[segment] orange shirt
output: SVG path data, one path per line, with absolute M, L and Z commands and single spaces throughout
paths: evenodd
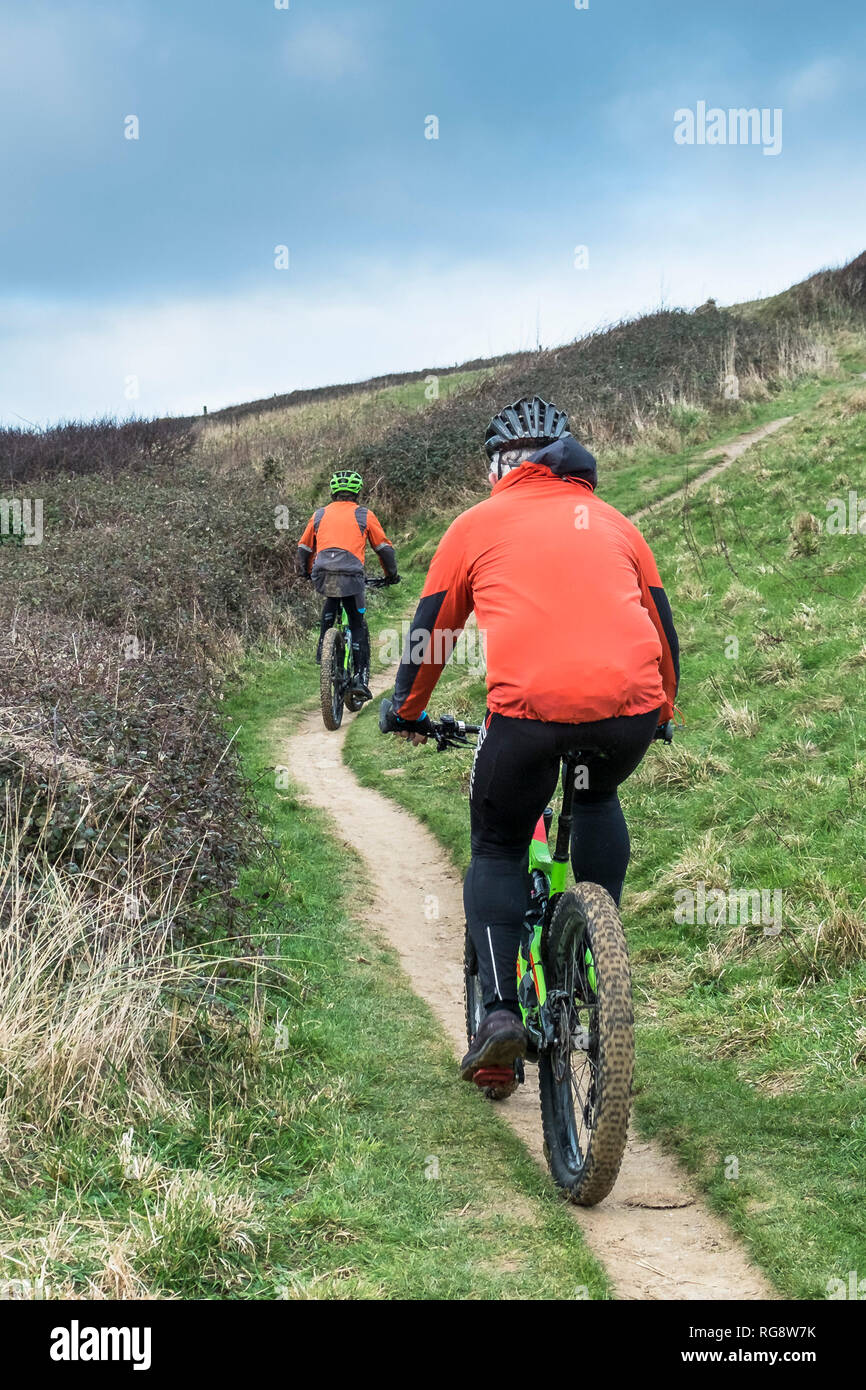
M 473 607 L 486 647 L 489 710 L 508 716 L 552 722 L 578 723 L 661 709 L 660 721 L 671 717 L 678 679 L 676 637 L 653 554 L 634 524 L 595 495 L 590 485 L 580 479 L 555 476 L 546 466 L 527 462 L 500 479 L 488 499 L 459 516 L 447 530 L 433 558 L 396 682 L 394 708 L 407 721 L 421 716 L 442 669 L 449 646 L 436 632 L 458 635 Z M 421 629 L 434 635 L 425 648 Z
M 377 552 L 392 547 L 378 519 L 371 509 L 353 500 L 337 500 L 324 507 L 318 529 L 315 525 L 316 516 L 311 517 L 299 543 L 300 548 L 313 555 L 317 550 L 340 549 L 354 555 L 363 565 L 368 541 Z M 366 524 L 362 530 L 356 514 L 360 511 L 366 513 Z M 380 554 L 383 569 L 388 570 Z

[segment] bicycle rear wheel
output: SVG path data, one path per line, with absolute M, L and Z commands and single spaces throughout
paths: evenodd
M 343 701 L 345 690 L 345 662 L 346 646 L 345 635 L 340 627 L 334 626 L 327 631 L 323 640 L 320 673 L 320 700 L 322 717 L 326 728 L 330 730 L 337 730 L 340 726 L 343 714 Z
M 583 882 L 561 897 L 548 930 L 545 957 L 548 1003 L 554 1019 L 554 1044 L 539 1057 L 539 1090 L 546 1151 L 552 1176 L 576 1204 L 593 1206 L 609 1194 L 617 1178 L 625 1148 L 631 1102 L 634 1059 L 634 1025 L 628 952 L 618 911 L 610 895 L 598 885 Z

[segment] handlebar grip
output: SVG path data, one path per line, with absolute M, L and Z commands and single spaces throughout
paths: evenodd
M 391 699 L 385 696 L 380 703 L 379 716 L 379 726 L 380 732 L 384 734 L 396 732 L 398 727 L 397 721 L 393 711 L 393 705 Z

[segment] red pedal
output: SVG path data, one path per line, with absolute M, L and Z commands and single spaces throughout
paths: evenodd
M 473 1080 L 479 1087 L 486 1087 L 506 1085 L 514 1081 L 515 1077 L 514 1068 L 513 1067 L 492 1067 L 482 1068 L 474 1073 Z

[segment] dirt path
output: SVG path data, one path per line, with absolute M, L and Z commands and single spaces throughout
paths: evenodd
M 387 933 L 417 994 L 425 999 L 446 1028 L 459 1058 L 465 1050 L 462 963 L 464 922 L 461 880 L 431 832 L 386 796 L 362 786 L 341 759 L 346 728 L 336 733 L 325 731 L 318 710 L 305 717 L 298 729 L 283 720 L 273 726 L 282 764 L 288 767 L 306 802 L 329 814 L 338 837 L 359 855 L 366 866 L 373 892 L 369 926 Z M 769 1300 L 778 1297 L 725 1224 L 707 1209 L 683 1167 L 654 1143 L 631 1134 L 619 1179 L 612 1194 L 595 1209 L 567 1208 L 582 1227 L 587 1243 L 607 1270 L 619 1298 L 641 1300 Z M 528 1066 L 526 1084 L 499 1109 L 502 1117 L 511 1125 L 538 1163 L 545 1169 L 535 1068 Z M 633 522 L 715 478 L 755 443 L 786 425 L 794 417 L 783 417 L 704 454 L 719 461 L 678 490 L 631 515 Z M 402 862 L 416 866 L 414 881 L 396 881 L 392 869 L 396 843 Z M 385 673 L 373 684 L 377 694 L 387 689 L 394 673 Z M 431 921 L 424 909 L 433 902 L 438 915 Z
M 631 514 L 630 519 L 635 522 L 650 514 L 666 503 L 690 493 L 713 479 L 723 472 L 752 445 L 770 435 L 790 422 L 794 416 L 780 418 L 744 434 L 723 446 L 708 450 L 702 457 L 706 459 L 716 457 L 719 461 L 706 471 L 690 479 L 684 486 Z
M 336 734 L 325 730 L 318 710 L 293 730 L 287 720 L 273 726 L 279 761 L 289 769 L 306 802 L 331 816 L 337 837 L 358 854 L 366 866 L 373 892 L 369 926 L 388 935 L 416 992 L 426 1000 L 446 1028 L 458 1057 L 465 1051 L 462 963 L 464 921 L 460 878 L 431 833 L 391 799 L 361 785 L 341 759 L 345 728 Z M 777 1297 L 726 1227 L 702 1203 L 683 1168 L 656 1145 L 631 1135 L 621 1174 L 613 1193 L 595 1210 L 568 1208 L 581 1226 L 588 1244 L 608 1271 L 619 1298 L 640 1300 L 769 1299 Z M 527 1066 L 527 1084 L 499 1109 L 540 1165 L 544 1166 L 535 1069 Z M 416 866 L 414 876 L 398 881 L 393 872 L 395 845 L 400 845 L 400 863 Z M 429 921 L 424 909 L 434 902 L 439 916 Z M 387 688 L 388 673 L 376 682 L 378 693 Z

